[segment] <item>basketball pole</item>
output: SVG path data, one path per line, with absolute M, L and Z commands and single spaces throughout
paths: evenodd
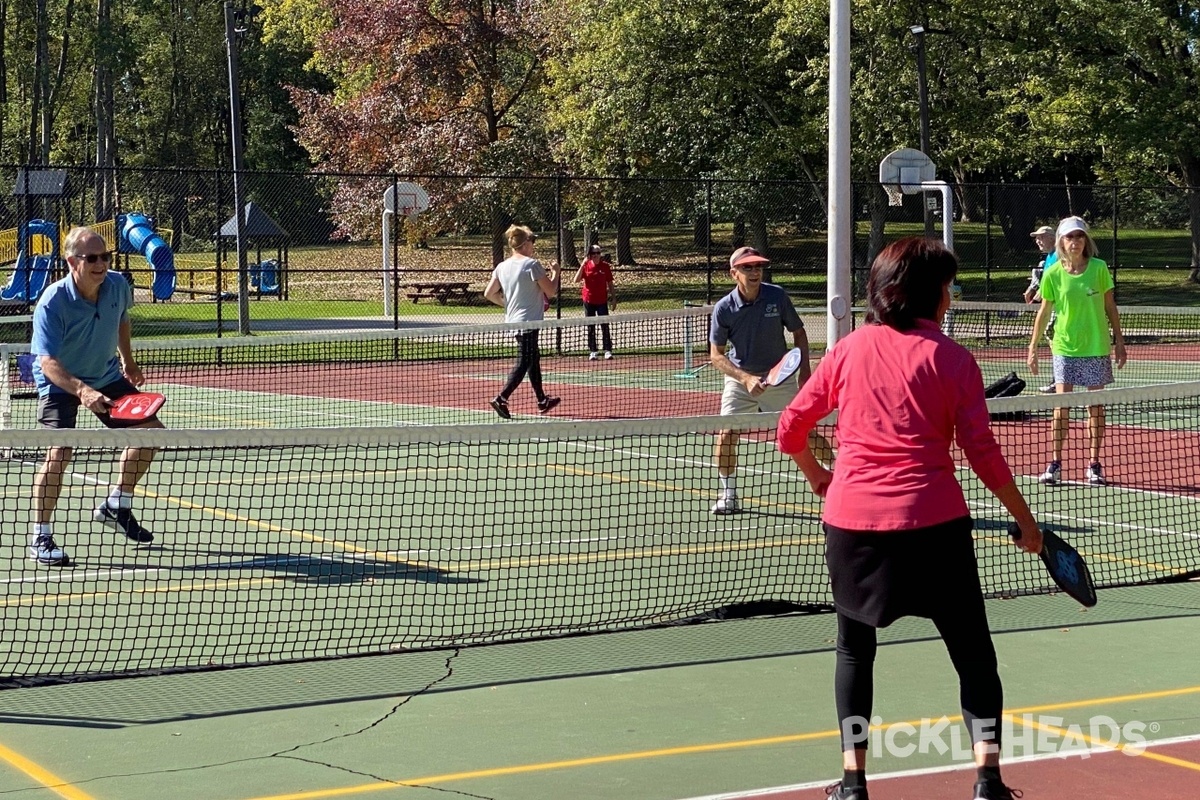
M 850 308 L 852 217 L 850 106 L 850 0 L 830 0 L 830 57 L 828 166 L 828 224 L 827 259 L 828 306 L 826 351 L 851 332 Z

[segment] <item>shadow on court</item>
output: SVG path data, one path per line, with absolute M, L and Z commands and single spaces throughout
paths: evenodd
M 193 550 L 170 545 L 140 548 L 129 555 L 100 562 L 93 558 L 89 560 L 87 567 L 125 571 L 152 570 L 180 578 L 206 577 L 229 577 L 233 574 L 244 572 L 257 576 L 268 575 L 288 577 L 300 585 L 333 586 L 369 583 L 381 581 L 411 581 L 435 584 L 485 584 L 486 580 L 457 574 L 425 564 L 378 560 L 370 557 L 293 555 L 285 553 L 263 554 L 257 551 L 235 552 L 228 550 Z M 137 557 L 154 553 L 198 559 L 199 563 L 165 564 L 161 561 Z M 76 562 L 63 572 L 81 568 Z

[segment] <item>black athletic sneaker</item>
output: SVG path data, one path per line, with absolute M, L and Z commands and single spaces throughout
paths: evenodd
M 561 398 L 557 397 L 547 396 L 538 402 L 538 409 L 540 414 L 546 414 L 561 403 Z
M 1021 791 L 1011 789 L 998 780 L 980 780 L 975 783 L 973 796 L 974 800 L 1012 800 L 1023 797 Z
M 112 509 L 106 501 L 94 510 L 94 520 L 123 533 L 129 541 L 139 544 L 145 544 L 153 541 L 153 535 L 139 524 L 129 509 Z
M 840 781 L 825 789 L 826 795 L 834 800 L 869 800 L 866 786 L 849 789 L 844 787 L 841 781 Z
M 490 401 L 491 406 L 502 419 L 511 419 L 511 413 L 510 413 L 507 400 L 499 396 Z

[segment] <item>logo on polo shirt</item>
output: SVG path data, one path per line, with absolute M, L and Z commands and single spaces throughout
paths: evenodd
M 778 304 L 770 303 L 765 306 L 764 316 L 769 317 L 776 317 L 780 315 Z

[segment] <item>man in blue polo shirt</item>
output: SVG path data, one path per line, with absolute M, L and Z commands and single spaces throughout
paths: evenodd
M 799 385 L 795 377 L 774 388 L 764 383 L 765 376 L 793 345 L 802 351 L 803 359 L 796 375 L 801 383 L 811 374 L 808 339 L 802 322 L 785 290 L 779 286 L 763 282 L 763 266 L 770 262 L 752 247 L 741 247 L 730 257 L 730 274 L 737 286 L 715 304 L 710 327 L 710 357 L 712 366 L 725 375 L 721 407 L 721 415 L 782 411 L 797 393 Z M 716 456 L 720 489 L 712 514 L 731 514 L 741 511 L 736 484 L 738 433 L 723 430 L 717 437 Z M 785 343 L 785 332 L 791 333 L 792 345 Z
M 88 409 L 107 427 L 163 427 L 157 418 L 127 424 L 110 418 L 108 411 L 116 399 L 137 392 L 144 378 L 132 354 L 129 310 L 133 303 L 131 286 L 120 274 L 108 272 L 112 256 L 103 238 L 86 227 L 73 228 L 62 246 L 70 274 L 47 288 L 34 310 L 31 352 L 35 356 L 33 370 L 39 397 L 38 419 L 43 428 L 74 429 L 80 405 Z M 69 557 L 54 541 L 51 520 L 60 494 L 62 478 L 73 453 L 69 447 L 51 447 L 34 480 L 34 520 L 29 556 L 41 564 L 60 566 L 69 564 Z M 94 511 L 94 520 L 120 531 L 133 543 L 144 544 L 154 540 L 152 535 L 138 524 L 131 511 L 133 490 L 152 462 L 156 451 L 145 448 L 128 448 L 121 455 L 118 478 L 109 495 Z

